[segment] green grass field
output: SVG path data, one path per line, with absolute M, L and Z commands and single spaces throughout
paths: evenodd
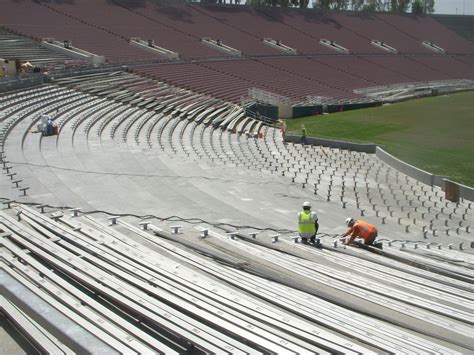
M 395 156 L 409 163 L 434 174 L 450 176 L 453 180 L 474 187 L 474 91 L 443 96 L 418 99 L 395 104 L 366 109 L 350 111 L 319 116 L 314 116 L 287 121 L 289 133 L 301 134 L 301 124 L 305 125 L 309 136 L 328 138 L 357 142 L 369 142 L 384 145 L 386 150 Z

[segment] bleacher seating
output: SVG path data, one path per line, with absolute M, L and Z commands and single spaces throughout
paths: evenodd
M 1 279 L 10 302 L 16 302 L 22 297 L 22 315 L 9 311 L 8 316 L 18 323 L 23 316 L 40 319 L 47 325 L 51 334 L 49 342 L 37 344 L 43 349 L 122 351 L 178 353 L 195 348 L 205 351 L 240 353 L 266 352 L 375 353 L 381 350 L 391 352 L 431 352 L 456 353 L 467 347 L 472 321 L 472 287 L 468 280 L 450 279 L 436 273 L 402 263 L 417 256 L 404 252 L 397 260 L 385 260 L 381 263 L 377 255 L 362 260 L 348 253 L 297 246 L 282 242 L 280 248 L 292 248 L 293 252 L 310 255 L 310 259 L 282 253 L 262 241 L 261 235 L 250 245 L 239 232 L 231 240 L 216 229 L 207 230 L 206 245 L 200 243 L 191 224 L 184 225 L 177 234 L 168 233 L 162 228 L 169 228 L 169 222 L 148 220 L 145 224 L 130 216 L 127 222 L 117 217 L 109 218 L 100 213 L 83 215 L 79 209 L 58 211 L 41 205 L 42 212 L 21 204 L 13 204 L 12 208 L 0 211 L 0 227 L 4 232 L 0 251 Z M 260 276 L 248 272 L 242 261 L 250 256 L 278 270 L 278 278 L 291 277 L 293 281 L 276 282 L 270 272 L 255 264 Z M 442 271 L 467 275 L 467 271 L 432 258 L 435 267 Z M 70 329 L 78 325 L 82 327 L 82 334 L 74 342 L 70 341 Z M 33 322 L 29 326 L 29 337 L 39 340 L 35 335 L 42 328 Z M 375 303 L 391 310 L 383 315 L 386 320 L 378 319 Z M 61 316 L 69 319 L 70 327 L 60 328 Z M 202 251 L 218 260 L 228 259 L 225 265 L 202 255 Z M 304 282 L 305 291 L 293 287 L 294 281 Z M 350 308 L 344 306 L 351 297 L 359 301 Z M 358 311 L 370 304 L 372 308 L 361 315 Z M 425 337 L 442 330 L 438 337 Z M 397 326 L 385 321 L 397 319 Z M 47 313 L 38 312 L 38 303 Z M 315 269 L 319 272 L 308 273 L 307 269 Z M 410 331 L 423 329 L 423 333 Z
M 194 91 L 211 94 L 216 97 L 236 103 L 240 102 L 240 97 L 248 95 L 248 90 L 255 87 L 297 100 L 308 95 L 317 95 L 341 98 L 356 98 L 360 96 L 343 87 L 344 80 L 349 76 L 354 82 L 370 84 L 369 82 L 336 70 L 332 77 L 325 66 L 319 65 L 319 70 L 314 69 L 318 67 L 318 63 L 304 58 L 291 58 L 283 57 L 279 59 L 264 59 L 256 60 L 244 59 L 232 61 L 228 60 L 197 64 L 187 64 L 159 66 L 134 67 L 133 72 L 152 77 L 180 87 L 192 89 Z M 303 62 L 306 66 L 299 67 Z M 354 88 L 360 86 L 352 84 Z M 311 67 L 310 73 L 306 70 Z
M 349 29 L 369 42 L 373 40 L 377 40 L 383 42 L 396 49 L 400 54 L 407 53 L 432 53 L 428 49 L 421 45 L 420 41 L 415 38 L 409 33 L 400 30 L 383 21 L 374 13 L 358 13 L 354 14 L 340 13 L 329 14 L 329 17 L 341 25 Z M 374 47 L 370 49 L 365 46 L 365 50 L 361 49 L 356 49 L 358 53 L 387 54 L 381 49 Z
M 343 56 L 299 57 L 282 57 L 215 61 L 204 63 L 190 63 L 171 65 L 161 65 L 138 67 L 134 68 L 133 72 L 168 82 L 175 85 L 211 95 L 237 103 L 242 96 L 246 96 L 250 88 L 258 88 L 299 101 L 308 95 L 350 100 L 355 99 L 363 99 L 361 95 L 355 94 L 352 90 L 375 86 L 414 82 L 421 82 L 472 78 L 472 69 L 452 57 L 438 56 L 365 55 L 354 58 Z
M 90 25 L 79 19 L 64 15 L 51 9 L 49 3 L 44 3 L 28 1 L 18 3 L 9 1 L 4 4 L 0 17 L 0 21 L 6 28 L 14 31 L 19 34 L 38 40 L 45 38 L 54 38 L 59 41 L 70 40 L 74 46 L 98 55 L 103 55 L 111 62 L 123 62 L 151 60 L 156 60 L 156 55 L 150 53 L 131 46 L 126 39 L 104 30 Z
M 411 79 L 410 81 L 418 82 L 420 81 L 443 80 L 449 80 L 453 78 L 449 73 L 454 70 L 450 66 L 446 67 L 446 71 L 441 72 L 426 65 L 422 65 L 415 57 L 392 55 L 387 55 L 385 56 L 365 56 L 364 58 L 371 62 L 401 74 Z
M 183 53 L 185 57 L 195 57 L 200 55 L 195 54 L 198 49 L 198 46 L 203 47 L 199 40 L 206 37 L 216 40 L 220 39 L 223 43 L 239 50 L 244 54 L 257 55 L 278 55 L 278 51 L 264 45 L 260 36 L 229 26 L 221 21 L 221 19 L 208 16 L 202 12 L 200 6 L 192 6 L 177 4 L 156 4 L 146 3 L 146 6 L 134 8 L 135 12 L 143 16 L 146 16 L 167 27 L 174 29 L 187 35 L 194 40 L 195 43 L 192 51 L 188 53 Z M 169 41 L 169 46 L 174 46 L 179 52 L 183 46 L 163 38 L 162 41 Z M 207 56 L 219 57 L 219 52 L 213 50 Z
M 447 74 L 453 78 L 461 79 L 463 78 L 472 80 L 474 77 L 474 72 L 472 66 L 460 60 L 456 57 L 453 56 L 449 57 L 436 55 L 434 56 L 421 56 L 413 57 L 413 59 L 420 63 L 429 67 L 439 72 Z
M 10 319 L 41 353 L 318 353 L 322 354 L 431 353 L 456 354 L 471 352 L 474 318 L 472 232 L 474 203 L 461 198 L 458 203 L 448 201 L 440 187 L 428 186 L 393 169 L 372 154 L 284 142 L 277 127 L 249 116 L 240 104 L 252 87 L 284 97 L 295 103 L 325 98 L 326 102 L 368 102 L 377 88 L 425 82 L 473 79 L 471 45 L 431 19 L 408 16 L 317 12 L 306 10 L 162 3 L 157 1 L 77 0 L 73 1 L 6 1 L 0 13 L 0 24 L 22 38 L 20 48 L 44 37 L 72 40 L 74 46 L 105 56 L 110 65 L 126 64 L 130 67 L 90 71 L 77 76 L 51 74 L 42 86 L 0 94 L 0 235 L 0 316 Z M 346 217 L 362 218 L 377 225 L 384 250 L 343 246 L 338 240 Z M 310 201 L 319 215 L 322 250 L 298 243 L 295 228 L 296 211 L 304 200 Z M 129 44 L 129 38 L 153 39 L 155 44 L 181 54 L 175 63 Z M 233 58 L 200 43 L 202 36 L 217 39 L 243 52 L 242 58 Z M 37 128 L 42 114 L 50 114 L 59 128 L 58 135 L 45 137 Z M 55 65 L 65 58 L 32 51 L 25 57 L 15 48 L 17 57 Z M 285 55 L 261 42 L 269 37 L 297 50 L 297 55 Z M 373 39 L 385 41 L 399 52 L 387 55 L 369 42 Z M 337 53 L 319 42 L 323 37 L 347 48 L 350 53 Z M 433 54 L 420 40 L 432 41 L 446 50 L 447 54 Z
M 325 47 L 320 46 L 319 39 L 298 31 L 281 23 L 279 19 L 275 19 L 263 12 L 258 8 L 254 8 L 245 6 L 231 7 L 225 6 L 223 7 L 190 5 L 194 10 L 206 14 L 209 18 L 217 20 L 221 22 L 229 27 L 238 29 L 241 33 L 242 38 L 246 38 L 249 36 L 256 37 L 262 40 L 265 38 L 271 38 L 274 40 L 279 40 L 284 44 L 295 49 L 300 53 L 329 52 Z M 274 54 L 279 54 L 273 51 Z M 253 54 L 259 54 L 258 52 Z
M 419 17 L 404 15 L 394 15 L 394 16 L 382 14 L 376 15 L 383 21 L 389 24 L 398 30 L 407 34 L 419 41 L 427 41 L 432 42 L 445 50 L 448 54 L 465 53 L 473 54 L 474 50 L 472 43 L 453 32 L 448 29 L 435 20 L 428 16 L 423 17 Z
M 462 16 L 456 15 L 440 14 L 436 14 L 431 17 L 437 21 L 448 28 L 464 38 L 470 42 L 474 42 L 474 34 L 472 30 L 473 22 L 474 24 L 474 19 L 473 15 L 464 15 Z
M 37 43 L 28 38 L 16 35 L 0 28 L 0 58 L 13 60 L 18 59 L 24 62 L 27 61 L 35 65 L 41 65 L 47 63 L 54 63 L 71 61 L 71 58 L 48 50 L 42 47 Z
M 312 192 L 324 200 L 354 210 L 359 214 L 383 224 L 396 225 L 402 234 L 421 237 L 428 242 L 442 235 L 458 235 L 461 239 L 469 233 L 470 218 L 465 214 L 469 207 L 445 201 L 442 192 L 436 188 L 426 187 L 400 174 L 370 155 L 324 148 L 308 148 L 290 144 L 283 145 L 273 128 L 264 129 L 264 142 L 249 137 L 258 133 L 263 126 L 258 127 L 235 106 L 187 91 L 174 89 L 171 96 L 167 84 L 150 80 L 144 81 L 138 76 L 119 72 L 74 80 L 70 78 L 58 80 L 59 87 L 49 90 L 42 88 L 29 91 L 28 95 L 5 96 L 4 136 L 2 143 L 9 160 L 18 163 L 11 168 L 22 181 L 21 187 L 30 187 L 38 183 L 40 190 L 48 191 L 48 182 L 57 181 L 57 175 L 30 174 L 32 167 L 23 163 L 55 165 L 54 161 L 60 159 L 67 167 L 89 165 L 83 157 L 96 152 L 95 147 L 103 147 L 104 151 L 94 160 L 98 162 L 104 159 L 110 162 L 103 166 L 115 167 L 113 148 L 117 144 L 128 149 L 136 147 L 158 153 L 165 159 L 176 155 L 207 162 L 212 165 L 238 166 L 279 175 Z M 60 128 L 60 133 L 56 140 L 47 139 L 27 133 L 42 112 L 53 113 Z M 67 203 L 68 190 L 59 183 L 55 197 L 62 196 L 62 203 Z M 57 151 L 58 147 L 67 152 L 69 163 Z M 153 101 L 140 95 L 155 91 Z M 14 150 L 15 145 L 23 147 L 23 151 Z M 100 170 L 99 165 L 93 164 L 93 170 Z M 72 178 L 66 175 L 62 177 L 68 181 Z M 124 164 L 132 164 L 130 160 L 124 160 Z M 66 98 L 69 104 L 61 105 Z M 144 168 L 138 166 L 136 172 Z M 112 154 L 110 159 L 105 152 Z
M 295 102 L 303 102 L 306 96 L 326 97 L 330 100 L 363 100 L 353 90 L 375 86 L 417 82 L 472 78 L 472 45 L 434 20 L 427 17 L 342 12 L 332 13 L 293 9 L 255 8 L 244 6 L 217 6 L 190 4 L 172 4 L 146 1 L 135 4 L 124 1 L 105 1 L 80 0 L 73 2 L 35 2 L 7 3 L 0 15 L 0 22 L 9 30 L 36 39 L 51 38 L 72 40 L 74 46 L 105 57 L 108 62 L 134 64 L 170 61 L 164 57 L 131 45 L 129 39 L 153 40 L 156 45 L 178 53 L 184 63 L 139 67 L 136 72 L 151 75 L 157 79 L 237 103 L 251 88 L 258 88 L 274 94 L 291 98 Z M 218 40 L 243 53 L 244 59 L 224 61 L 231 58 L 229 54 L 204 45 L 200 40 L 206 37 Z M 296 50 L 298 55 L 287 55 L 262 43 L 265 38 L 277 40 Z M 349 49 L 349 53 L 339 53 L 320 43 L 323 38 Z M 372 45 L 371 40 L 383 41 L 397 50 L 397 54 L 390 54 Z M 431 41 L 445 50 L 445 54 L 435 54 L 420 42 Z

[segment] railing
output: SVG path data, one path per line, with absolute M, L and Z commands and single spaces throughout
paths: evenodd
M 260 102 L 265 103 L 276 105 L 282 104 L 285 105 L 292 105 L 292 101 L 290 98 L 267 91 L 257 88 L 253 87 L 248 89 L 248 96 L 253 99 Z
M 280 123 L 278 120 L 274 120 L 261 114 L 258 112 L 254 112 L 250 110 L 246 110 L 246 115 L 257 120 L 262 122 L 268 126 L 276 128 L 279 128 L 281 124 Z
M 12 77 L 8 77 L 0 78 L 0 92 L 4 92 L 14 90 L 20 89 L 28 87 L 42 85 L 43 83 L 43 75 L 34 73 L 36 74 L 30 74 L 24 75 L 26 74 L 19 75 Z

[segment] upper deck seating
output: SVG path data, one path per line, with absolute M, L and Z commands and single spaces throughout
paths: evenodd
M 434 54 L 430 49 L 422 45 L 422 41 L 430 41 L 446 50 L 448 54 L 466 55 L 473 52 L 472 45 L 431 18 L 385 14 L 365 14 L 345 12 L 324 13 L 308 9 L 257 8 L 246 6 L 218 6 L 187 4 L 167 4 L 154 1 L 133 2 L 116 0 L 112 2 L 105 0 L 77 0 L 73 2 L 28 1 L 18 2 L 6 2 L 0 15 L 0 22 L 7 28 L 36 39 L 52 37 L 58 40 L 72 40 L 73 46 L 104 56 L 111 62 L 136 62 L 169 60 L 159 55 L 133 46 L 128 41 L 137 37 L 143 40 L 154 40 L 155 45 L 178 53 L 182 59 L 220 58 L 229 57 L 228 53 L 205 45 L 200 39 L 209 37 L 242 52 L 243 56 L 277 56 L 285 54 L 262 43 L 265 38 L 277 40 L 295 50 L 302 55 L 348 55 L 320 43 L 321 39 L 333 41 L 353 54 L 385 54 L 383 50 L 371 44 L 372 39 L 382 41 L 398 50 L 398 54 Z
M 285 25 L 274 18 L 264 13 L 259 9 L 246 6 L 233 7 L 219 6 L 206 6 L 190 5 L 193 9 L 207 15 L 210 18 L 217 20 L 231 28 L 235 28 L 239 30 L 244 39 L 249 36 L 256 37 L 260 39 L 271 38 L 275 40 L 279 40 L 284 44 L 295 49 L 300 53 L 333 53 L 319 44 L 319 39 L 306 34 Z
M 65 55 L 53 52 L 47 49 L 42 47 L 37 43 L 28 38 L 16 35 L 0 28 L 0 55 L 2 59 L 19 59 L 23 61 L 28 61 L 35 64 L 39 64 L 70 61 L 72 59 Z
M 74 46 L 98 55 L 103 55 L 110 61 L 119 61 L 123 62 L 132 61 L 155 60 L 157 55 L 136 48 L 132 46 L 123 38 L 87 24 L 81 21 L 54 11 L 47 7 L 47 3 L 43 4 L 27 1 L 18 3 L 8 1 L 2 4 L 2 10 L 0 13 L 0 22 L 6 27 L 26 36 L 40 40 L 43 38 L 54 38 L 59 41 L 67 40 L 71 40 Z M 102 15 L 102 19 L 107 17 Z M 79 9 L 80 5 L 75 8 Z
M 343 26 L 366 39 L 369 43 L 373 40 L 381 41 L 394 48 L 400 53 L 432 53 L 429 49 L 425 47 L 416 39 L 408 33 L 399 30 L 393 26 L 381 20 L 375 14 L 369 13 L 347 13 L 336 12 L 327 15 Z M 388 53 L 383 50 L 372 46 L 372 49 L 366 48 L 368 53 Z M 357 52 L 362 52 L 362 50 L 356 49 Z
M 474 17 L 471 15 L 464 16 L 454 15 L 439 14 L 435 14 L 432 18 L 464 38 L 474 43 L 474 31 L 472 30 L 474 21 Z
M 371 45 L 369 40 L 341 25 L 338 20 L 319 12 L 310 12 L 297 9 L 282 10 L 271 8 L 261 10 L 266 14 L 278 21 L 284 24 L 286 28 L 291 28 L 299 32 L 301 37 L 302 33 L 318 42 L 318 47 L 313 47 L 305 48 L 303 53 L 322 53 L 333 54 L 337 53 L 332 49 L 319 44 L 319 40 L 324 39 L 334 41 L 351 52 L 354 53 L 380 52 Z
M 134 37 L 153 41 L 158 46 L 177 52 L 186 64 L 178 66 L 140 68 L 138 72 L 151 74 L 163 80 L 235 103 L 253 87 L 296 100 L 309 96 L 322 96 L 338 99 L 361 98 L 352 90 L 376 86 L 423 81 L 469 79 L 473 77 L 471 47 L 467 42 L 432 19 L 383 14 L 357 14 L 346 12 L 323 13 L 311 10 L 177 4 L 167 4 L 154 1 L 137 2 L 97 0 L 77 0 L 73 2 L 7 2 L 0 16 L 0 21 L 8 28 L 34 38 L 54 37 L 58 40 L 72 40 L 73 46 L 104 56 L 109 62 L 122 63 L 160 62 L 169 60 L 159 55 L 133 46 L 128 41 Z M 243 52 L 244 59 L 236 60 L 226 53 L 207 46 L 200 41 L 204 37 L 210 37 Z M 285 55 L 263 43 L 263 38 L 271 38 L 297 50 L 298 56 Z M 371 44 L 372 39 L 384 41 L 398 50 L 397 54 L 381 53 L 381 49 Z M 320 39 L 332 40 L 349 50 L 350 54 L 338 52 L 320 43 Z M 447 54 L 437 54 L 421 44 L 422 39 L 431 41 L 447 50 Z M 200 63 L 188 63 L 198 59 Z
M 166 21 L 167 17 L 166 12 L 161 13 L 160 9 L 154 5 L 149 4 L 144 7 L 132 7 L 120 6 L 120 2 L 114 3 L 104 0 L 95 1 L 87 0 L 79 0 L 72 3 L 65 2 L 61 3 L 52 3 L 48 5 L 62 13 L 79 18 L 92 26 L 102 28 L 117 36 L 127 39 L 136 37 L 145 40 L 154 40 L 155 45 L 178 53 L 183 57 L 202 57 L 225 56 L 227 55 L 207 47 L 200 42 L 200 36 L 192 30 L 187 31 L 183 31 L 179 22 L 175 22 L 171 20 Z M 191 26 L 197 31 L 199 23 L 197 23 Z M 161 58 L 155 54 L 150 54 L 155 58 Z M 138 49 L 134 49 L 141 52 L 148 53 L 148 52 Z M 213 31 L 208 31 L 209 36 Z M 178 8 L 172 8 L 179 12 Z M 102 16 L 106 12 L 108 16 Z M 212 37 L 216 36 L 214 31 Z
M 146 7 L 138 7 L 133 10 L 139 14 L 145 16 L 179 32 L 194 38 L 196 41 L 194 51 L 201 50 L 196 46 L 204 46 L 199 40 L 205 37 L 222 40 L 224 44 L 241 51 L 245 54 L 256 55 L 278 55 L 280 52 L 263 44 L 262 39 L 253 33 L 228 25 L 219 18 L 215 18 L 208 15 L 202 11 L 200 6 L 190 6 L 178 4 L 169 5 L 165 4 L 151 4 L 147 3 Z M 210 55 L 217 56 L 222 55 L 222 53 L 212 49 Z M 190 52 L 187 56 L 197 56 Z
M 419 17 L 407 15 L 377 14 L 377 17 L 394 27 L 419 41 L 431 41 L 445 50 L 449 53 L 474 53 L 474 48 L 470 42 L 445 27 L 435 20 L 430 17 Z

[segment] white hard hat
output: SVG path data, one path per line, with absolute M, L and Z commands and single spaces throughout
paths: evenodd
M 353 221 L 353 218 L 352 217 L 348 217 L 345 221 L 345 223 L 348 227 Z
M 306 201 L 301 205 L 304 207 L 311 207 L 311 206 L 310 202 Z

